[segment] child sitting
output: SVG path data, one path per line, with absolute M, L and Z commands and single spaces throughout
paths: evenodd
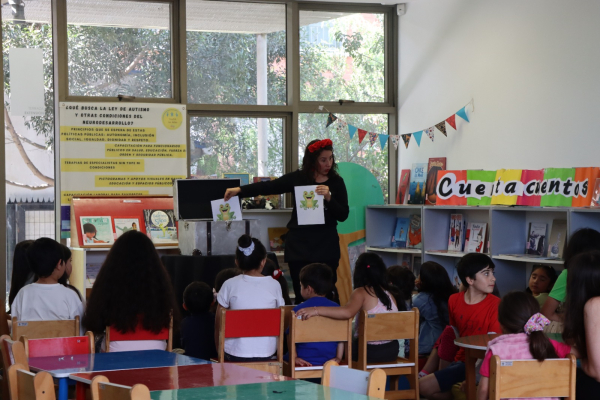
M 397 305 L 395 298 L 399 295 L 389 283 L 386 277 L 386 267 L 380 256 L 374 253 L 363 253 L 358 258 L 355 265 L 353 280 L 355 289 L 352 293 L 349 302 L 342 307 L 315 307 L 300 309 L 297 314 L 305 319 L 318 315 L 336 319 L 349 319 L 355 317 L 360 310 L 365 310 L 370 314 L 384 313 L 405 310 L 405 304 L 401 303 Z M 399 344 L 397 340 L 389 341 L 367 342 L 367 363 L 388 362 L 396 361 L 399 350 Z M 353 359 L 358 360 L 358 340 L 354 340 L 353 345 Z M 359 324 L 357 318 L 354 324 Z M 359 334 L 355 332 L 355 339 Z
M 181 325 L 181 343 L 186 355 L 189 356 L 207 360 L 218 357 L 213 338 L 215 321 L 215 316 L 209 310 L 214 300 L 212 289 L 205 282 L 192 282 L 186 288 L 183 295 L 183 308 L 191 314 L 182 320 Z
M 551 322 L 539 312 L 540 308 L 536 300 L 526 293 L 520 292 L 513 292 L 505 295 L 499 305 L 498 316 L 503 334 L 489 342 L 487 351 L 480 370 L 481 378 L 478 388 L 477 395 L 477 400 L 488 400 L 489 393 L 490 360 L 493 355 L 497 355 L 502 359 L 516 359 L 520 360 L 535 359 L 542 361 L 547 358 L 565 358 L 571 351 L 571 347 L 547 338 L 543 332 L 544 327 Z
M 261 274 L 266 261 L 266 249 L 260 241 L 247 235 L 243 235 L 239 238 L 236 250 L 236 265 L 243 273 L 227 280 L 219 290 L 217 298 L 218 303 L 215 328 L 215 343 L 218 344 L 221 308 L 234 310 L 245 309 L 260 309 L 277 308 L 284 305 L 280 284 L 270 277 L 266 277 Z M 225 351 L 225 361 L 267 361 L 275 354 L 277 346 L 277 337 L 252 337 L 250 338 L 235 338 L 225 339 L 224 347 Z
M 21 321 L 66 320 L 70 320 L 83 315 L 83 305 L 77 294 L 59 283 L 59 279 L 63 276 L 66 268 L 60 243 L 48 238 L 39 238 L 26 250 L 29 263 L 33 272 L 38 278 L 36 282 L 25 286 L 19 291 L 11 306 L 12 316 Z
M 399 265 L 390 266 L 386 271 L 386 276 L 391 285 L 395 287 L 399 294 L 397 299 L 397 303 L 401 301 L 404 302 L 407 310 L 412 309 L 412 293 L 414 289 L 416 279 L 413 272 L 409 268 Z
M 550 266 L 538 264 L 533 266 L 526 292 L 531 293 L 538 302 L 541 308 L 545 302 L 557 279 L 557 275 L 555 269 Z
M 466 292 L 460 292 L 450 296 L 448 303 L 450 325 L 456 328 L 460 337 L 484 334 L 491 332 L 500 333 L 500 327 L 498 320 L 498 306 L 500 299 L 492 294 L 495 284 L 494 265 L 491 259 L 483 253 L 471 253 L 462 257 L 457 266 L 457 272 L 462 282 L 467 288 Z M 430 399 L 452 399 L 451 389 L 454 384 L 465 380 L 466 375 L 465 368 L 465 353 L 464 348 L 460 348 L 451 364 L 447 367 L 419 379 L 419 388 L 421 396 Z
M 328 265 L 320 263 L 313 263 L 302 268 L 299 275 L 302 296 L 305 301 L 294 307 L 293 311 L 297 313 L 301 309 L 309 307 L 339 307 L 339 305 L 325 297 L 331 290 L 333 284 L 332 279 L 332 273 L 331 269 Z M 302 367 L 314 365 L 321 365 L 332 359 L 339 364 L 343 356 L 343 343 L 329 342 L 316 342 L 312 343 L 300 343 L 296 344 L 296 350 L 297 356 L 294 365 Z
M 286 305 L 292 305 L 291 299 L 289 295 L 289 290 L 288 283 L 282 271 L 276 264 L 273 260 L 267 258 L 265 265 L 261 274 L 265 276 L 270 276 L 274 279 L 278 281 L 281 287 L 282 291 L 282 295 L 284 299 Z

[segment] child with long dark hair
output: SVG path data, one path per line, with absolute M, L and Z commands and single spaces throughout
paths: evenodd
M 11 313 L 11 306 L 20 289 L 26 285 L 32 283 L 37 279 L 30 265 L 26 254 L 27 250 L 34 242 L 33 240 L 26 240 L 20 242 L 15 246 L 13 258 L 13 265 L 9 297 L 9 313 Z
M 178 309 L 169 276 L 161 261 L 153 243 L 146 235 L 138 231 L 131 230 L 122 234 L 115 242 L 108 254 L 96 278 L 82 322 L 86 329 L 96 334 L 102 334 L 107 326 L 124 333 L 131 333 L 142 330 L 158 334 L 165 328 L 169 328 L 172 314 L 175 327 L 178 317 Z M 138 341 L 111 341 L 109 351 L 122 351 L 155 349 L 166 350 L 166 342 L 162 340 L 142 340 Z
M 481 379 L 478 387 L 477 400 L 488 400 L 489 394 L 490 360 L 493 355 L 497 355 L 502 359 L 514 360 L 533 359 L 540 361 L 550 358 L 565 358 L 571 351 L 570 346 L 550 339 L 543 332 L 544 327 L 551 322 L 539 312 L 539 305 L 533 297 L 523 292 L 511 292 L 503 297 L 498 307 L 498 318 L 503 334 L 489 342 L 487 351 L 480 369 Z
M 354 290 L 347 304 L 341 307 L 317 307 L 305 308 L 298 311 L 297 315 L 305 319 L 315 316 L 323 316 L 336 319 L 349 319 L 353 317 L 361 310 L 365 310 L 370 314 L 384 313 L 398 311 L 405 311 L 405 305 L 401 302 L 397 304 L 395 298 L 399 295 L 391 284 L 390 285 L 386 276 L 386 266 L 379 255 L 367 252 L 360 255 L 356 261 L 353 278 Z M 391 341 L 367 342 L 367 363 L 382 362 L 391 362 L 397 359 L 399 344 L 397 340 Z M 358 343 L 356 339 L 353 344 L 353 358 L 358 359 Z M 357 339 L 357 331 L 354 338 Z M 357 318 L 355 324 L 359 323 Z
M 83 303 L 83 298 L 81 294 L 78 289 L 73 286 L 69 283 L 69 278 L 71 274 L 72 270 L 72 253 L 70 249 L 66 246 L 62 244 L 60 244 L 63 254 L 63 261 L 65 264 L 65 272 L 62 277 L 58 281 L 58 283 L 74 291 L 78 296 Z
M 401 265 L 395 265 L 387 268 L 386 273 L 387 278 L 390 284 L 394 286 L 399 295 L 396 299 L 397 303 L 403 302 L 406 309 L 412 309 L 412 293 L 415 286 L 415 282 L 416 278 L 410 269 Z
M 555 269 L 550 266 L 539 264 L 533 266 L 526 292 L 532 294 L 542 308 L 557 279 L 557 275 Z

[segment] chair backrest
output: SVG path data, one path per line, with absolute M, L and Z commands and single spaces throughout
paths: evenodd
M 10 399 L 15 400 L 56 400 L 52 375 L 44 371 L 34 374 L 29 372 L 28 368 L 21 364 L 15 364 L 8 368 L 8 377 L 10 392 Z
M 141 384 L 137 384 L 131 387 L 109 383 L 109 379 L 104 376 L 100 375 L 93 378 L 90 389 L 91 388 L 92 400 L 150 400 L 150 392 L 147 386 Z
M 169 327 L 162 330 L 157 334 L 144 329 L 141 320 L 138 324 L 138 326 L 134 332 L 129 332 L 123 333 L 109 326 L 106 327 L 105 336 L 105 341 L 106 351 L 110 352 L 110 341 L 128 341 L 151 340 L 167 340 L 167 351 L 172 351 L 173 331 L 173 317 L 171 316 Z
M 80 334 L 80 319 L 78 315 L 72 320 L 33 321 L 18 321 L 16 317 L 12 317 L 12 337 L 16 340 L 22 336 L 25 336 L 29 339 L 64 337 L 77 336 Z
M 323 371 L 322 384 L 325 386 L 336 388 L 355 393 L 377 398 L 384 399 L 385 393 L 386 381 L 387 377 L 384 371 L 380 369 L 374 369 L 369 372 L 343 367 L 340 367 L 335 361 L 328 361 L 324 366 Z
M 7 335 L 3 335 L 0 339 L 0 348 L 2 355 L 2 360 L 4 367 L 5 372 L 11 365 L 18 363 L 27 366 L 28 370 L 28 360 L 24 348 L 23 343 L 11 339 Z
M 91 354 L 95 353 L 94 344 L 94 337 L 93 333 L 88 331 L 85 336 L 64 337 L 58 338 L 32 339 L 23 336 L 19 339 L 23 344 L 26 357 L 42 357 L 68 355 Z
M 571 354 L 565 359 L 547 359 L 541 362 L 534 360 L 500 360 L 499 356 L 492 356 L 490 363 L 490 385 L 489 396 L 490 400 L 498 400 L 502 398 L 553 397 L 563 397 L 571 400 L 575 399 L 576 358 Z

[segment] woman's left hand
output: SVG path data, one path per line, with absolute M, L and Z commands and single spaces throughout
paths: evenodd
M 328 186 L 324 185 L 318 185 L 316 188 L 316 194 L 323 195 L 325 200 L 329 202 L 331 198 L 331 194 Z

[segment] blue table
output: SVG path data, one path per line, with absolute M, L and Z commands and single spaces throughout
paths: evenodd
M 117 352 L 66 356 L 40 357 L 29 357 L 29 366 L 32 371 L 47 371 L 52 377 L 57 379 L 59 387 L 58 400 L 68 400 L 68 379 L 70 374 L 85 372 L 95 372 L 160 367 L 181 366 L 204 364 L 211 362 L 160 350 L 147 350 L 143 351 Z

